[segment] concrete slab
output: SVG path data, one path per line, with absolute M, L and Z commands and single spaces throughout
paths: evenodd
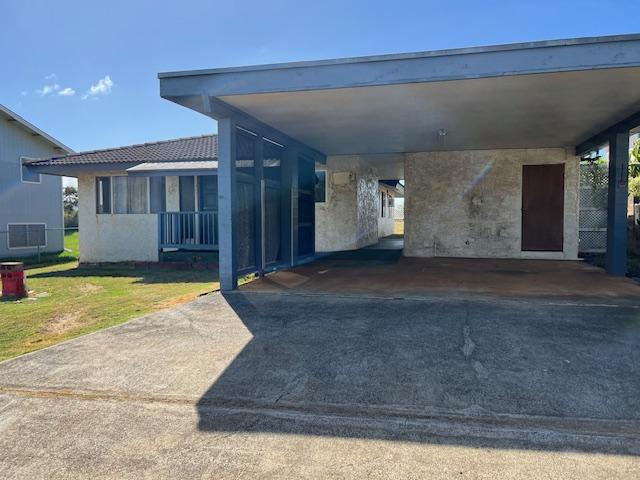
M 450 297 L 463 296 L 502 298 L 524 298 L 567 303 L 595 303 L 640 306 L 640 285 L 634 280 L 609 276 L 601 269 L 580 261 L 571 261 L 459 258 L 419 258 L 403 257 L 400 250 L 393 248 L 381 248 L 342 252 L 323 257 L 317 261 L 287 270 L 274 273 L 243 287 L 243 291 L 318 294 L 361 295 L 408 298 L 442 296 Z M 299 280 L 296 285 L 289 287 L 279 277 L 294 274 Z
M 257 292 L 245 290 L 228 295 L 212 294 L 187 305 L 157 313 L 0 364 L 0 478 L 328 478 L 621 478 L 636 478 L 640 473 L 640 374 L 640 310 L 631 304 L 586 305 L 556 302 L 554 297 L 415 296 L 398 299 L 371 296 Z

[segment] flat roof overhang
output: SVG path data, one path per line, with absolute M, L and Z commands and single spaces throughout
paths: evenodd
M 640 35 L 588 38 L 358 58 L 167 73 L 159 74 L 162 97 L 215 118 L 236 117 L 252 118 L 326 155 L 392 153 L 423 151 L 506 148 L 574 147 L 616 123 L 640 111 Z

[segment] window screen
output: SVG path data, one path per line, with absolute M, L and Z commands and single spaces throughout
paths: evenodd
M 316 178 L 315 181 L 315 185 L 314 194 L 316 203 L 322 203 L 326 202 L 326 171 L 322 170 L 316 170 L 315 173 Z
M 149 178 L 150 196 L 150 213 L 157 213 L 166 211 L 166 198 L 165 177 L 161 176 L 158 176 Z
M 96 177 L 96 213 L 101 214 L 106 214 L 111 213 L 111 181 L 110 177 Z
M 8 244 L 9 248 L 24 248 L 31 247 L 46 246 L 46 224 L 8 224 Z

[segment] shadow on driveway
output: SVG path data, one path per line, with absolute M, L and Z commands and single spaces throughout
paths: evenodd
M 478 301 L 374 298 L 239 292 L 224 297 L 253 337 L 198 402 L 199 428 L 205 431 L 240 431 L 322 435 L 534 449 L 569 450 L 640 454 L 640 371 L 640 311 L 632 307 L 561 305 L 526 300 Z

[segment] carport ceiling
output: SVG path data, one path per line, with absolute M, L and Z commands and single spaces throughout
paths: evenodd
M 221 100 L 313 147 L 328 154 L 344 154 L 498 148 L 571 147 L 612 124 L 640 110 L 640 68 L 619 69 L 543 74 L 437 82 L 261 94 L 222 96 Z
M 250 123 L 257 119 L 257 127 L 287 136 L 327 154 L 393 153 L 439 150 L 541 147 L 573 147 L 614 124 L 640 111 L 640 35 L 585 38 L 379 56 L 165 73 L 159 74 L 163 97 L 218 119 L 229 117 Z

